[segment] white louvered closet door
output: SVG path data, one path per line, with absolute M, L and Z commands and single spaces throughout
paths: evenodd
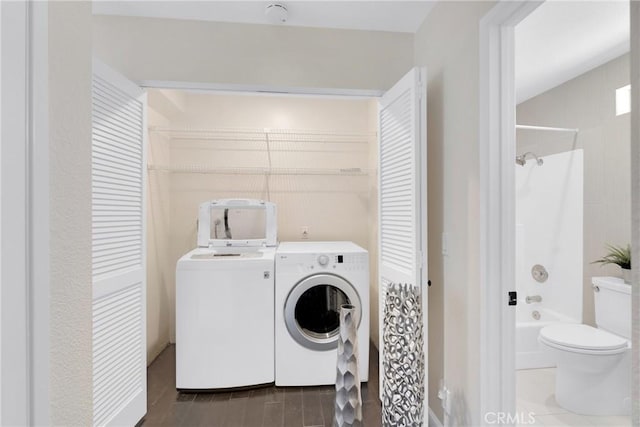
M 92 232 L 93 313 L 93 425 L 134 426 L 146 414 L 146 325 L 145 217 L 145 159 L 146 95 L 139 87 L 94 59 L 92 94 Z
M 426 213 L 426 70 L 414 67 L 379 100 L 379 283 L 380 391 L 382 396 L 384 377 L 383 363 L 384 355 L 383 333 L 385 297 L 388 286 L 392 283 L 409 283 L 422 289 L 424 349 L 427 358 L 427 285 L 426 234 L 427 230 Z M 427 387 L 427 376 L 425 359 L 425 402 Z

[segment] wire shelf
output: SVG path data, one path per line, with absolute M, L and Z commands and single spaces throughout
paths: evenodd
M 154 126 L 149 128 L 149 132 L 165 135 L 172 140 L 179 141 L 212 141 L 227 142 L 231 141 L 283 143 L 329 143 L 338 144 L 342 143 L 359 144 L 367 144 L 377 137 L 377 132 L 334 132 L 318 130 L 274 129 L 265 128 L 261 129 L 245 129 L 223 128 L 202 129 L 190 128 L 167 128 Z
M 265 151 L 267 167 L 214 167 L 210 165 L 185 164 L 168 166 L 149 164 L 147 170 L 177 174 L 251 175 L 264 175 L 271 176 L 282 175 L 337 176 L 369 176 L 370 170 L 357 167 L 339 168 L 272 168 L 272 152 L 334 153 L 339 156 L 352 152 L 357 153 L 367 149 L 366 145 L 377 138 L 377 132 L 339 132 L 315 130 L 275 129 L 263 128 L 259 129 L 219 128 L 206 129 L 186 128 L 150 127 L 149 131 L 156 134 L 164 135 L 172 141 L 191 142 L 219 142 L 223 143 L 244 142 L 249 144 L 211 145 L 215 151 Z M 324 150 L 318 147 L 326 146 Z
M 219 168 L 205 167 L 196 165 L 180 166 L 161 166 L 149 165 L 147 170 L 172 173 L 176 174 L 206 174 L 229 175 L 322 175 L 345 176 L 368 176 L 370 172 L 368 169 L 356 168 L 319 168 L 315 169 L 309 168 L 270 168 L 266 167 L 262 168 L 257 167 L 235 168 Z

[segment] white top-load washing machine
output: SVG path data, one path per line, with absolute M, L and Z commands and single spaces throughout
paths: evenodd
M 342 304 L 355 304 L 358 319 L 359 375 L 362 382 L 368 381 L 369 356 L 369 263 L 367 251 L 351 242 L 281 242 L 276 253 L 275 333 L 276 341 L 276 356 L 275 383 L 279 386 L 295 386 L 335 384 L 339 325 L 339 311 Z
M 274 203 L 243 199 L 228 199 L 203 203 L 200 207 L 198 222 L 198 247 L 185 255 L 178 261 L 176 269 L 176 388 L 196 390 L 234 388 L 274 382 L 274 262 L 276 239 L 276 209 Z

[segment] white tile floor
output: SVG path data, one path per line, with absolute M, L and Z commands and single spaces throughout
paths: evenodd
M 555 384 L 555 367 L 545 369 L 516 370 L 516 383 L 517 411 L 523 421 L 522 426 L 528 425 L 543 426 L 597 426 L 601 427 L 610 426 L 631 426 L 630 417 L 620 416 L 605 417 L 577 415 L 562 408 L 556 403 L 554 394 Z M 528 418 L 531 412 L 532 418 Z

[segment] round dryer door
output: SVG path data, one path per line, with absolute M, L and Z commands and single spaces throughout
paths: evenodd
M 296 341 L 303 346 L 315 350 L 328 350 L 336 348 L 337 344 L 340 322 L 339 317 L 341 304 L 353 304 L 356 308 L 356 315 L 358 328 L 361 320 L 361 305 L 359 297 L 353 286 L 346 280 L 339 276 L 331 274 L 317 274 L 308 277 L 297 283 L 289 294 L 285 303 L 284 312 L 286 325 L 289 332 Z

